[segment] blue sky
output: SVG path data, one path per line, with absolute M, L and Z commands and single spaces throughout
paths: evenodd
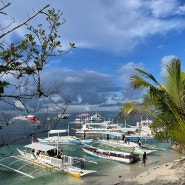
M 136 74 L 134 68 L 140 68 L 151 73 L 160 81 L 165 74 L 165 65 L 169 62 L 172 57 L 177 56 L 182 60 L 182 68 L 184 71 L 185 51 L 185 1 L 181 0 L 86 0 L 33 0 L 29 1 L 21 0 L 14 0 L 11 7 L 6 10 L 19 24 L 29 16 L 33 14 L 33 10 L 37 11 L 45 5 L 50 3 L 50 8 L 54 8 L 59 9 L 63 12 L 63 16 L 67 21 L 60 30 L 63 46 L 66 47 L 68 42 L 75 42 L 76 48 L 61 57 L 54 57 L 43 73 L 43 81 L 51 82 L 51 78 L 62 84 L 63 90 L 71 100 L 71 104 L 69 107 L 69 111 L 77 110 L 82 112 L 92 110 L 92 111 L 107 110 L 118 110 L 120 106 L 125 100 L 141 99 L 141 91 L 135 91 L 131 88 L 129 79 L 130 75 Z M 19 29 L 16 34 L 21 35 L 25 32 Z

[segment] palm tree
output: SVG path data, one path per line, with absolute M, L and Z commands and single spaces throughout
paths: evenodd
M 131 83 L 134 89 L 146 88 L 146 93 L 144 97 L 143 105 L 135 107 L 135 109 L 141 109 L 148 113 L 154 117 L 153 125 L 152 126 L 154 131 L 162 136 L 169 137 L 174 141 L 184 146 L 185 144 L 185 73 L 181 71 L 181 62 L 179 58 L 174 58 L 166 67 L 167 75 L 163 83 L 159 83 L 154 77 L 153 75 L 146 72 L 140 69 L 136 68 L 136 69 L 142 76 L 137 76 L 135 75 L 131 77 Z M 144 78 L 140 77 L 143 76 Z

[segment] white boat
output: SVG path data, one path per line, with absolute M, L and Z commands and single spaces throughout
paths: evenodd
M 17 116 L 12 119 L 15 120 L 24 120 L 33 121 L 37 121 L 40 119 L 36 116 L 34 115 L 29 115 L 25 116 Z
M 151 125 L 153 121 L 148 119 L 143 120 L 142 118 L 141 121 L 136 122 L 136 125 L 129 125 L 131 128 L 136 130 L 139 131 L 139 137 L 153 137 L 152 131 L 150 127 L 150 125 Z
M 89 114 L 85 113 L 81 113 L 83 114 L 76 115 L 76 118 L 74 122 L 76 123 L 80 123 L 81 124 L 87 122 L 88 118 L 89 118 Z
M 87 113 L 83 113 L 78 115 L 77 114 L 75 121 L 75 123 L 84 123 L 89 122 L 100 121 L 104 118 L 98 113 L 94 113 L 96 114 L 91 115 Z
M 88 120 L 91 121 L 99 121 L 103 119 L 103 117 L 100 117 L 102 116 L 98 113 L 93 114 L 92 116 L 90 116 Z
M 92 156 L 105 159 L 110 160 L 111 160 L 115 161 L 129 164 L 132 163 L 136 162 L 140 160 L 139 156 L 132 153 L 122 152 L 111 150 L 106 150 L 98 148 L 86 146 L 83 146 L 82 149 L 83 151 Z
M 118 140 L 112 140 L 108 139 L 110 140 L 101 139 L 101 140 L 99 139 L 98 141 L 102 144 L 109 146 L 112 148 L 118 149 L 122 151 L 129 152 L 133 152 L 135 154 L 142 155 L 145 151 L 147 155 L 148 154 L 155 152 L 157 150 L 153 150 L 147 149 L 141 146 L 140 148 L 139 145 L 136 143 L 128 141 Z
M 31 143 L 31 144 L 24 146 L 30 151 L 24 150 L 23 151 L 18 149 L 17 149 L 22 159 L 27 161 L 35 165 L 37 165 L 45 168 L 50 169 L 67 172 L 73 176 L 77 177 L 81 177 L 88 174 L 95 172 L 96 171 L 90 170 L 86 170 L 81 168 L 74 165 L 75 164 L 75 160 L 78 160 L 78 158 L 62 154 L 59 152 L 58 147 L 44 144 L 38 143 Z M 79 159 L 82 160 L 84 159 Z
M 138 141 L 138 138 L 140 138 L 141 142 L 151 142 L 155 141 L 154 136 L 150 135 L 151 136 L 141 135 L 140 132 L 136 131 L 137 132 L 129 131 L 125 132 L 119 131 L 110 131 L 112 132 L 106 131 L 108 132 L 102 133 L 102 137 L 104 138 L 108 138 L 107 137 L 108 134 L 110 139 L 118 140 L 122 140 L 124 134 L 125 136 L 127 140 L 127 141 L 136 142 Z
M 37 138 L 39 142 L 39 143 L 46 144 L 56 145 L 57 144 L 70 145 L 77 144 L 75 145 L 87 144 L 87 145 L 91 144 L 92 140 L 93 139 L 81 139 L 74 136 L 61 136 L 60 134 L 66 133 L 69 131 L 64 129 L 65 130 L 50 130 L 48 133 L 48 137 L 44 138 Z M 53 135 L 54 134 L 56 135 Z
M 57 117 L 57 119 L 68 119 L 70 115 L 71 114 L 58 114 Z
M 103 133 L 102 134 L 106 132 L 114 132 L 119 130 L 120 126 L 116 124 L 113 124 L 112 121 L 105 121 L 101 122 L 93 122 L 95 123 L 89 122 L 85 123 L 81 126 L 83 127 L 79 129 L 75 129 L 77 134 L 84 134 L 82 133 L 86 132 L 86 134 L 91 134 L 95 133 L 93 134 L 101 133 L 99 134 Z

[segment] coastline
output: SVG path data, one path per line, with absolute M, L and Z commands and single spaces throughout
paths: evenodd
M 185 167 L 185 156 L 183 156 L 178 159 L 168 163 L 153 167 L 149 169 L 147 169 L 142 173 L 132 178 L 128 178 L 113 185 L 142 185 L 175 185 L 185 185 L 185 175 L 184 171 Z

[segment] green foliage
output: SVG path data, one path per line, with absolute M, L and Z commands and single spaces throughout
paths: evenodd
M 3 94 L 4 92 L 4 87 L 6 87 L 10 84 L 8 82 L 4 81 L 0 81 L 0 94 Z
M 69 48 L 67 51 L 63 51 L 60 39 L 60 35 L 58 33 L 60 26 L 65 23 L 65 19 L 61 20 L 62 13 L 59 9 L 57 12 L 54 8 L 45 12 L 42 11 L 39 13 L 46 17 L 46 20 L 44 24 L 40 24 L 34 27 L 33 25 L 27 25 L 27 32 L 24 37 L 24 39 L 18 42 L 14 43 L 10 43 L 7 47 L 3 47 L 3 45 L 1 42 L 0 53 L 0 71 L 1 77 L 8 75 L 10 75 L 17 80 L 21 78 L 24 79 L 32 77 L 36 83 L 37 87 L 36 88 L 39 94 L 41 90 L 40 83 L 40 70 L 41 72 L 49 61 L 50 63 L 50 57 L 64 54 L 74 48 L 75 48 L 75 43 L 69 43 Z M 5 89 L 11 85 L 8 80 L 6 81 L 0 81 L 0 93 L 2 97 L 4 95 Z M 36 93 L 31 93 L 34 94 Z
M 167 76 L 163 83 L 159 83 L 152 75 L 140 69 L 136 69 L 142 76 L 131 76 L 132 85 L 134 89 L 143 88 L 143 87 L 147 89 L 147 92 L 143 100 L 144 100 L 143 105 L 139 106 L 135 106 L 135 109 L 139 110 L 139 109 L 144 111 L 153 116 L 154 118 L 151 128 L 155 133 L 155 138 L 161 140 L 170 138 L 174 141 L 178 143 L 185 144 L 185 73 L 181 71 L 181 61 L 175 57 L 166 67 L 167 72 Z
M 158 131 L 157 133 L 156 131 L 154 138 L 159 141 L 164 141 L 169 139 L 169 134 L 166 132 L 162 131 Z

